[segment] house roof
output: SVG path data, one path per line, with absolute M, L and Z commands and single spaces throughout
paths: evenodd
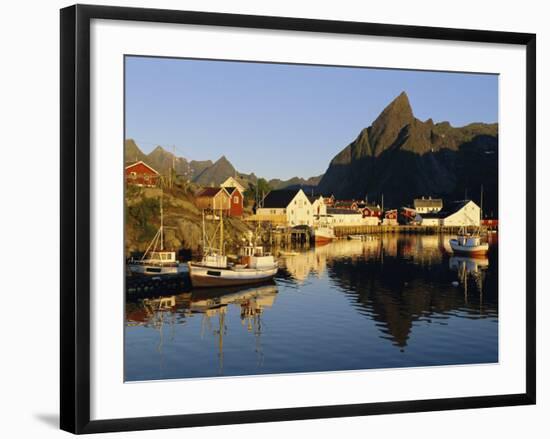
M 140 161 L 135 162 L 127 165 L 124 169 L 128 169 L 140 164 L 144 165 L 146 167 L 155 173 L 155 174 L 160 175 L 159 172 L 146 163 L 140 160 Z
M 294 198 L 301 189 L 289 190 L 284 190 L 273 190 L 269 192 L 263 201 L 263 208 L 286 208 Z
M 359 206 L 362 208 L 368 209 L 372 211 L 379 212 L 382 210 L 379 206 L 370 204 L 363 203 L 363 204 L 358 205 L 359 208 Z
M 234 187 L 235 185 L 236 184 L 243 188 L 243 190 L 245 189 L 245 185 L 243 181 L 239 178 L 237 177 L 229 176 L 220 186 L 227 187 L 225 186 L 230 184 L 233 186 L 226 186 L 229 187 Z
M 212 197 L 216 195 L 221 191 L 223 190 L 223 188 L 211 187 L 207 187 L 205 188 L 199 189 L 199 190 L 196 195 L 198 197 Z
M 437 207 L 441 208 L 443 205 L 443 200 L 439 198 L 423 198 L 419 199 L 414 199 L 414 204 L 415 208 L 437 208 Z
M 327 214 L 330 215 L 343 215 L 341 214 L 350 215 L 361 215 L 361 213 L 357 211 L 348 209 L 336 208 L 327 208 Z
M 238 191 L 240 194 L 240 189 L 239 191 L 238 187 L 224 187 L 225 190 L 231 195 L 232 195 L 234 191 Z
M 472 201 L 470 200 L 462 200 L 458 201 L 447 203 L 448 208 L 444 211 L 421 214 L 422 218 L 428 219 L 432 219 L 445 218 L 457 212 Z
M 312 195 L 308 196 L 306 195 L 308 199 L 312 204 L 316 201 L 320 199 L 323 199 L 323 197 L 319 195 L 317 196 L 310 196 Z

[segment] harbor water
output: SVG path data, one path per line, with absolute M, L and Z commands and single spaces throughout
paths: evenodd
M 369 237 L 365 240 L 341 240 L 306 250 L 293 249 L 278 256 L 279 272 L 273 282 L 253 287 L 172 291 L 155 291 L 146 298 L 125 300 L 125 381 L 353 370 L 363 369 L 498 363 L 498 245 L 494 234 L 490 252 L 484 259 L 453 256 L 448 243 L 450 236 L 393 234 Z

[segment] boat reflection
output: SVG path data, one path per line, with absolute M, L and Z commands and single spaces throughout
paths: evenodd
M 464 292 L 464 297 L 467 304 L 468 300 L 469 287 L 473 285 L 475 291 L 479 293 L 480 305 L 481 307 L 483 296 L 483 288 L 484 276 L 489 264 L 489 259 L 486 257 L 475 257 L 475 258 L 463 256 L 452 256 L 449 260 L 449 267 L 458 274 L 458 282 L 461 286 Z
M 255 336 L 255 349 L 261 363 L 263 356 L 260 339 L 263 330 L 261 318 L 264 310 L 273 306 L 278 290 L 276 284 L 272 282 L 252 287 L 241 287 L 195 290 L 182 294 L 143 299 L 136 302 L 126 304 L 126 318 L 127 326 L 142 326 L 156 329 L 159 333 L 157 349 L 161 355 L 164 341 L 164 324 L 169 323 L 171 341 L 175 336 L 175 325 L 182 326 L 195 316 L 202 316 L 202 321 L 200 326 L 201 338 L 204 338 L 207 332 L 217 338 L 219 367 L 219 373 L 223 375 L 224 338 L 227 334 L 226 315 L 231 307 L 238 308 L 241 322 L 243 327 Z
M 355 240 L 336 241 L 300 254 L 282 258 L 281 263 L 292 280 L 298 284 L 303 284 L 309 279 L 310 283 L 325 276 L 330 280 L 333 286 L 352 299 L 355 310 L 367 318 L 376 321 L 378 330 L 396 346 L 402 349 L 406 347 L 414 327 L 422 322 L 439 322 L 443 325 L 450 316 L 468 319 L 492 317 L 497 315 L 496 276 L 490 277 L 490 293 L 483 308 L 483 286 L 486 281 L 484 271 L 489 265 L 489 258 L 449 257 L 447 235 L 387 235 L 373 237 L 367 241 Z M 453 286 L 458 271 L 465 293 Z M 468 285 L 472 291 L 472 285 L 480 294 L 474 298 L 468 295 Z

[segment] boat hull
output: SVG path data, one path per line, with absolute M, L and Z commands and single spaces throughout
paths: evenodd
M 131 272 L 136 274 L 156 276 L 161 275 L 174 275 L 180 273 L 180 267 L 172 265 L 168 266 L 157 266 L 141 264 L 131 264 L 128 266 Z
M 335 239 L 335 237 L 333 229 L 326 227 L 321 227 L 313 230 L 313 234 L 314 242 L 317 244 L 325 244 L 330 242 Z
M 247 285 L 261 283 L 273 278 L 276 274 L 278 269 L 277 266 L 259 269 L 240 269 L 220 268 L 203 266 L 198 264 L 189 264 L 189 273 L 192 286 L 196 288 L 211 287 L 221 287 Z
M 473 257 L 480 256 L 485 256 L 488 252 L 490 246 L 486 243 L 472 246 L 464 245 L 460 245 L 456 239 L 450 239 L 449 243 L 453 252 L 454 253 Z

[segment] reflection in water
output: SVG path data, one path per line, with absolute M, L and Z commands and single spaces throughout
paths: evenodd
M 281 268 L 274 284 L 230 290 L 199 290 L 126 304 L 126 379 L 132 380 L 335 370 L 494 362 L 498 361 L 498 259 L 496 243 L 487 259 L 474 259 L 450 255 L 447 248 L 449 236 L 436 235 L 392 235 L 374 237 L 366 241 L 342 240 L 304 252 L 281 257 L 279 261 Z

